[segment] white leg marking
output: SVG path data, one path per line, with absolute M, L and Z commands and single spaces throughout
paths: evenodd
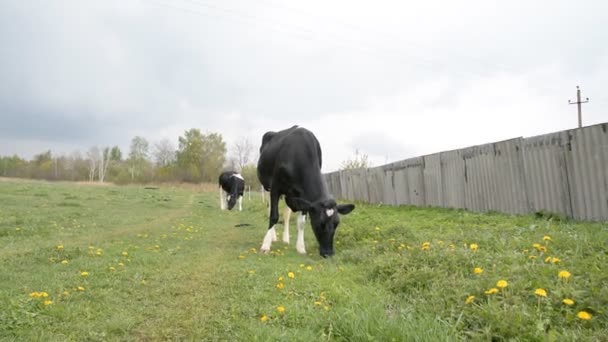
M 306 254 L 304 238 L 304 225 L 307 217 L 300 212 L 298 214 L 297 221 L 298 235 L 297 237 L 296 248 L 299 254 Z
M 275 226 L 274 226 L 268 230 L 264 238 L 260 251 L 263 253 L 268 253 L 270 250 L 272 242 L 272 238 L 274 235 L 276 239 L 276 235 Z
M 283 238 L 283 242 L 287 243 L 288 244 L 290 243 L 289 224 L 291 212 L 291 209 L 287 206 L 284 211 L 284 225 Z
M 243 196 L 239 196 L 238 202 L 239 204 L 239 211 L 242 211 L 242 204 Z
M 221 210 L 225 210 L 225 206 L 224 193 L 223 189 L 220 186 L 219 190 L 220 194 L 220 208 Z

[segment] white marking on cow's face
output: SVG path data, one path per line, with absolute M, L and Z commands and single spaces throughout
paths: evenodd
M 334 209 L 326 209 L 326 215 L 329 217 L 334 216 L 332 215 L 336 212 L 335 211 Z
M 233 173 L 232 177 L 235 177 L 240 179 L 244 181 L 244 179 L 242 175 L 238 173 L 234 174 Z

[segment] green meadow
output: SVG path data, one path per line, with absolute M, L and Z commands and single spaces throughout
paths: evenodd
M 296 225 L 292 214 L 291 246 L 281 242 L 282 224 L 277 228 L 278 239 L 267 256 L 258 252 L 267 227 L 266 208 L 258 193 L 243 201 L 244 211 L 219 211 L 218 193 L 193 186 L 95 186 L 82 184 L 0 180 L 0 340 L 7 341 L 226 341 L 442 341 L 465 340 L 494 341 L 585 341 L 608 340 L 608 223 L 577 222 L 550 215 L 510 216 L 496 213 L 473 213 L 461 210 L 367 205 L 358 203 L 354 212 L 344 217 L 336 235 L 336 257 L 321 259 L 308 221 L 305 235 L 309 255 L 301 256 L 295 251 Z

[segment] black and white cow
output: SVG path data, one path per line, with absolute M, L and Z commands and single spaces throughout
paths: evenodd
M 328 194 L 327 187 L 321 172 L 322 156 L 320 145 L 313 133 L 302 127 L 295 126 L 282 131 L 265 133 L 263 137 L 257 169 L 257 175 L 265 190 L 270 191 L 270 206 L 269 225 L 260 250 L 265 253 L 269 252 L 272 241 L 276 241 L 276 235 L 275 226 L 279 219 L 278 207 L 279 197 L 284 196 L 287 207 L 284 222 L 283 242 L 289 243 L 289 215 L 291 211 L 299 213 L 297 221 L 298 233 L 296 248 L 299 253 L 306 254 L 304 239 L 304 226 L 306 215 L 309 215 L 313 231 L 318 242 L 320 255 L 325 257 L 334 255 L 333 241 L 336 230 L 340 222 L 340 214 L 344 215 L 349 213 L 355 208 L 353 204 L 338 205 L 334 199 Z
M 220 199 L 220 206 L 221 210 L 225 210 L 227 205 L 228 210 L 231 210 L 235 205 L 238 199 L 239 207 L 239 211 L 242 211 L 242 200 L 245 184 L 244 178 L 238 173 L 233 171 L 227 171 L 222 173 L 219 177 Z

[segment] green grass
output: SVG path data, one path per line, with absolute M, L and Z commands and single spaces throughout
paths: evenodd
M 270 256 L 257 254 L 267 226 L 266 211 L 258 196 L 244 203 L 244 212 L 219 212 L 217 194 L 177 187 L 147 190 L 142 187 L 90 186 L 61 183 L 0 181 L 0 340 L 90 341 L 125 340 L 161 341 L 170 340 L 316 341 L 321 340 L 356 341 L 547 340 L 551 341 L 604 340 L 608 334 L 606 311 L 608 303 L 608 225 L 576 222 L 556 218 L 470 213 L 466 211 L 407 207 L 381 207 L 359 204 L 353 213 L 343 218 L 336 239 L 336 257 L 320 259 L 311 229 L 306 227 L 307 257 L 295 252 L 295 214 L 292 218 L 292 245 L 274 242 Z M 509 286 L 489 296 L 484 293 L 505 279 Z M 576 314 L 583 310 L 593 315 L 590 320 L 580 320 Z M 48 292 L 47 298 L 30 298 L 31 292 Z M 533 294 L 538 287 L 547 291 L 546 299 Z M 568 280 L 557 277 L 562 269 L 572 273 Z M 567 307 L 561 301 L 570 297 L 576 304 Z M 468 296 L 476 296 L 470 304 L 464 303 Z M 476 267 L 484 269 L 481 274 L 473 274 Z

